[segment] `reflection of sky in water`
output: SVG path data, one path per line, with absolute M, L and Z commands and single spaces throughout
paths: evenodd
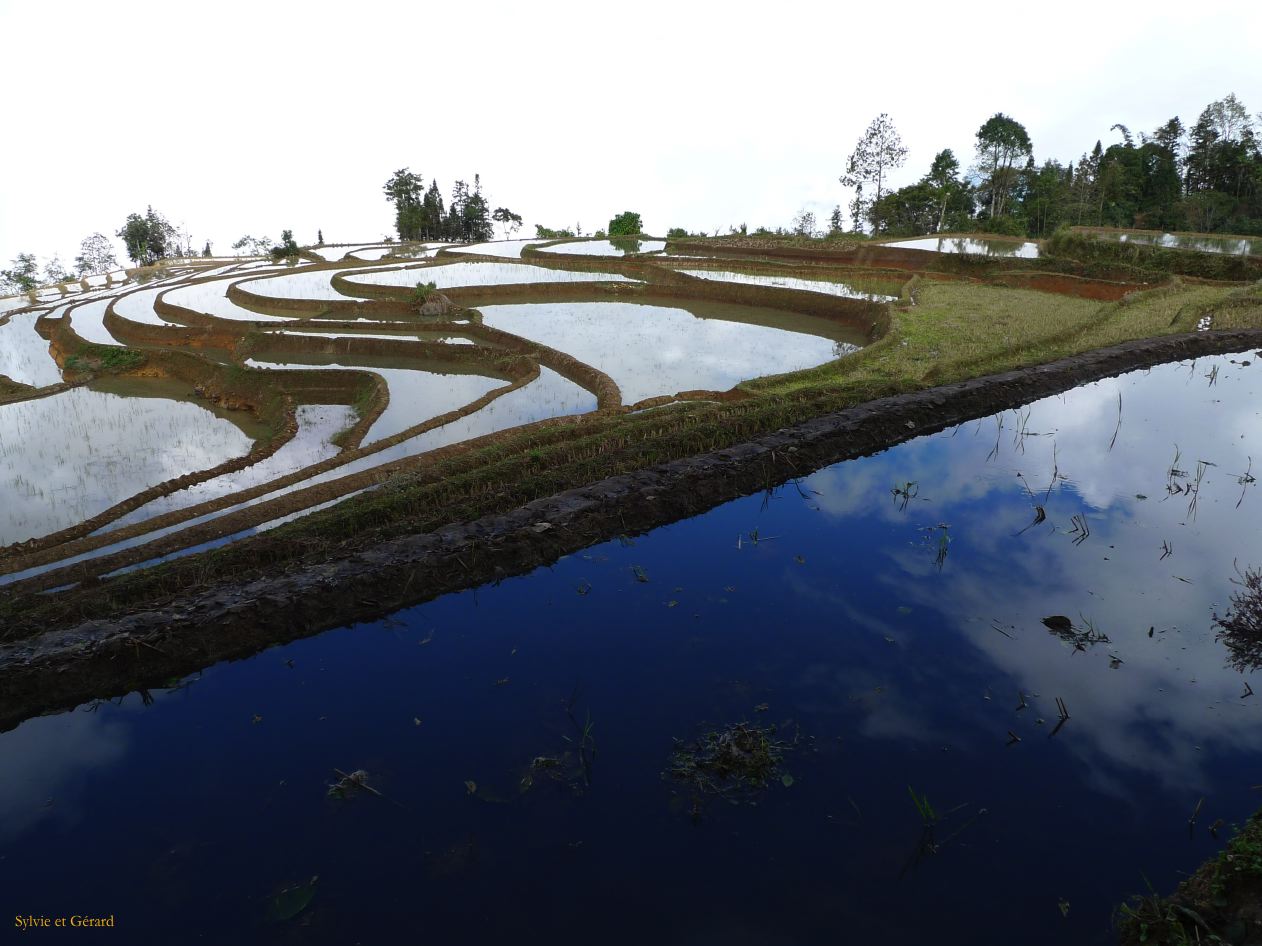
M 461 418 L 398 443 L 242 503 L 171 526 L 160 529 L 54 563 L 0 576 L 0 585 L 41 574 L 54 568 L 117 552 L 301 489 L 372 469 L 394 461 L 481 436 L 546 419 L 591 412 L 598 406 L 594 395 L 548 368 L 542 366 L 539 377 L 523 386 L 499 395 L 487 405 Z M 166 501 L 182 508 L 190 504 L 185 490 Z M 222 482 L 236 482 L 234 477 L 210 480 L 207 489 L 217 490 Z M 319 506 L 286 516 L 286 520 L 316 510 Z M 242 473 L 247 477 L 256 468 L 252 466 Z
M 160 398 L 124 397 L 79 387 L 47 397 L 0 406 L 0 485 L 4 500 L 0 507 L 0 545 L 48 534 L 78 523 L 151 486 L 186 473 L 213 467 L 228 459 L 248 453 L 252 442 L 239 428 L 198 405 Z
M 120 344 L 103 325 L 103 318 L 111 299 L 106 298 L 97 300 L 75 308 L 70 314 L 72 330 L 87 342 L 115 346 Z
M 666 242 L 662 240 L 641 240 L 633 238 L 622 238 L 615 241 L 605 240 L 593 240 L 567 243 L 546 247 L 540 247 L 540 252 L 553 252 L 574 255 L 591 255 L 620 256 L 632 253 L 648 253 L 659 252 L 665 249 Z
M 353 284 L 414 287 L 419 283 L 434 282 L 438 289 L 478 286 L 570 282 L 614 281 L 635 282 L 631 278 L 614 274 L 555 269 L 523 263 L 474 262 L 469 263 L 462 262 L 425 267 L 390 270 L 386 269 L 349 275 L 346 280 Z
M 519 258 L 526 246 L 534 245 L 544 241 L 536 239 L 522 239 L 466 245 L 453 246 L 451 251 L 480 255 Z
M 102 531 L 109 531 L 171 511 L 254 487 L 336 455 L 340 449 L 331 442 L 331 438 L 354 424 L 358 417 L 350 406 L 343 405 L 299 405 L 295 412 L 297 430 L 294 436 L 272 455 L 241 470 L 230 472 L 160 497 L 107 525 Z
M 257 313 L 239 306 L 227 298 L 226 292 L 237 277 L 228 278 L 171 289 L 163 297 L 164 301 L 195 311 L 229 319 L 251 321 L 290 321 L 294 317 L 282 317 Z
M 803 290 L 824 293 L 848 298 L 865 299 L 880 301 L 893 300 L 896 296 L 864 291 L 846 283 L 821 279 L 810 279 L 790 276 L 766 274 L 749 274 L 726 271 L 679 269 L 681 273 L 704 279 L 765 286 Z
M 387 384 L 389 399 L 387 407 L 365 435 L 364 445 L 386 438 L 430 419 L 457 409 L 476 400 L 495 388 L 507 386 L 504 380 L 472 374 L 448 374 L 421 370 L 357 365 L 353 363 L 323 363 L 313 366 L 302 364 L 296 359 L 286 364 L 250 359 L 245 363 L 251 367 L 272 368 L 314 369 L 331 368 L 369 371 L 383 377 Z
M 796 484 L 725 504 L 693 519 L 569 555 L 549 567 L 211 669 L 186 689 L 80 715 L 36 719 L 0 737 L 0 756 L 22 784 L 0 794 L 14 900 L 50 910 L 68 899 L 128 917 L 136 936 L 154 938 L 174 923 L 214 941 L 273 942 L 277 931 L 259 922 L 271 892 L 320 875 L 306 933 L 313 942 L 384 941 L 421 909 L 434 940 L 497 941 L 527 928 L 546 937 L 579 928 L 597 943 L 831 942 L 959 942 L 1053 944 L 1112 944 L 1111 910 L 1148 880 L 1163 890 L 1218 848 L 1206 829 L 1216 820 L 1239 821 L 1256 806 L 1262 711 L 1213 639 L 1209 616 L 1230 594 L 1233 562 L 1262 564 L 1256 486 L 1240 500 L 1238 481 L 1262 433 L 1257 397 L 1261 366 L 1207 359 L 1112 380 L 932 436 L 807 476 Z M 756 808 L 710 803 L 696 826 L 661 775 L 676 739 L 742 719 L 779 724 L 793 786 L 773 785 Z M 579 721 L 592 719 L 598 754 L 581 795 L 544 780 L 523 796 L 520 777 L 532 758 L 572 749 L 568 703 Z M 921 831 L 908 786 L 944 812 L 939 853 L 909 867 Z M 1111 640 L 1077 653 L 1040 624 L 1052 613 L 1091 623 Z M 384 799 L 328 800 L 332 769 L 366 768 Z M 1194 519 L 1185 496 L 1166 493 L 1176 442 L 1184 471 L 1207 459 Z M 93 817 L 68 834 L 58 807 L 91 797 Z M 931 531 L 944 523 L 952 539 L 940 569 Z M 1075 546 L 1072 516 L 1085 515 L 1092 534 Z M 911 480 L 918 484 L 905 508 L 890 489 Z M 1059 696 L 1073 717 L 1052 739 Z M 1201 819 L 1189 840 L 1187 818 L 1203 796 Z M 1037 501 L 1048 519 L 1027 531 Z
M 947 253 L 963 253 L 1027 258 L 1035 258 L 1040 255 L 1038 244 L 1033 242 L 1026 242 L 949 237 L 945 238 L 930 237 L 880 244 L 892 248 L 928 250 Z
M 311 248 L 311 252 L 330 262 L 340 260 L 346 255 L 372 247 L 380 246 L 380 244 L 353 244 L 347 245 L 316 247 Z
M 766 326 L 699 317 L 684 309 L 631 303 L 568 302 L 481 306 L 485 324 L 558 349 L 609 375 L 620 387 L 626 405 L 657 395 L 669 395 L 688 390 L 727 390 L 741 380 L 807 368 L 826 362 L 837 356 L 836 343 L 830 339 Z
M 1161 247 L 1233 255 L 1262 255 L 1262 239 L 1233 238 L 1204 236 L 1200 237 L 1167 233 L 1143 232 L 1098 232 L 1098 236 L 1119 241 L 1161 246 Z
M 0 373 L 19 383 L 40 387 L 56 384 L 62 380 L 61 373 L 49 350 L 49 343 L 36 332 L 35 327 L 38 315 L 34 313 L 19 313 L 10 316 L 8 321 L 0 326 Z

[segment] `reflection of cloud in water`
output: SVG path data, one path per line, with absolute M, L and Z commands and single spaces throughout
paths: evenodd
M 125 727 L 92 713 L 70 712 L 63 715 L 33 718 L 0 738 L 0 767 L 6 774 L 0 782 L 0 842 L 9 842 L 42 821 L 52 820 L 69 828 L 81 821 L 87 808 L 84 797 L 86 775 L 93 770 L 107 768 L 122 758 L 126 750 Z
M 1256 407 L 1257 367 L 1240 368 L 1222 357 L 1130 374 L 1037 402 L 1030 406 L 1025 428 L 1044 435 L 1016 440 L 1019 412 L 1006 412 L 995 457 L 996 424 L 988 419 L 819 472 L 803 484 L 820 492 L 816 503 L 829 517 L 867 516 L 907 535 L 906 543 L 888 542 L 873 550 L 886 565 L 872 570 L 891 598 L 939 613 L 1000 672 L 995 685 L 1039 694 L 1024 717 L 1012 716 L 1010 724 L 1028 726 L 1036 716 L 1055 722 L 1054 697 L 1065 698 L 1073 717 L 1057 739 L 1086 762 L 1098 789 L 1120 791 L 1115 773 L 1140 770 L 1168 788 L 1204 789 L 1206 767 L 1217 752 L 1262 751 L 1261 702 L 1241 699 L 1243 679 L 1225 667 L 1226 653 L 1213 639 L 1212 614 L 1225 608 L 1236 563 L 1262 562 L 1262 538 L 1253 526 L 1260 495 L 1248 495 L 1237 511 L 1238 481 L 1262 437 L 1262 417 Z M 1041 626 L 1042 617 L 1065 613 L 1078 625 L 1090 621 L 1111 640 L 1078 653 Z M 1194 519 L 1186 495 L 1167 496 L 1166 482 L 1177 441 L 1190 483 L 1199 458 L 1218 464 L 1206 470 Z M 951 552 L 940 576 L 916 530 L 938 522 L 951 523 Z M 1047 521 L 1019 535 L 1043 499 L 1054 463 L 1068 480 L 1045 500 Z M 920 495 L 902 512 L 889 491 L 894 484 L 917 480 Z M 1074 513 L 1087 514 L 1092 536 L 1077 546 L 1069 534 Z M 1112 450 L 1119 390 L 1122 395 L 1122 425 Z M 1214 386 L 1203 377 L 1215 363 L 1221 371 Z M 1038 495 L 1032 500 L 1015 473 L 1021 472 Z M 1169 542 L 1175 553 L 1162 560 L 1162 542 Z M 995 622 L 1015 640 L 996 632 Z

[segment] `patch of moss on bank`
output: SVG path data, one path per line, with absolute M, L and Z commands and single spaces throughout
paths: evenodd
M 1121 946 L 1193 946 L 1197 944 L 1218 944 L 1222 946 L 1248 946 L 1262 942 L 1262 814 L 1261 810 L 1238 830 L 1223 852 L 1203 865 L 1170 896 L 1138 895 L 1120 909 L 1119 933 Z

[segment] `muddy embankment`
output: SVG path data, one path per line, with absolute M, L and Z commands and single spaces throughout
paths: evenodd
M 727 449 L 607 479 L 472 522 L 391 540 L 346 558 L 283 571 L 248 583 L 226 584 L 116 620 L 85 622 L 0 648 L 0 729 L 9 729 L 29 716 L 162 683 L 225 658 L 245 657 L 265 647 L 355 622 L 374 619 L 439 595 L 526 571 L 618 534 L 639 532 L 698 514 L 727 500 L 784 483 L 840 460 L 872 454 L 903 441 L 1130 370 L 1193 357 L 1250 350 L 1262 344 L 1262 330 L 1183 335 L 1128 343 L 1053 363 L 882 399 L 813 420 Z

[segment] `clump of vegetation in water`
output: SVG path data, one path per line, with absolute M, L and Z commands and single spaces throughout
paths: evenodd
M 1228 665 L 1240 672 L 1252 671 L 1262 665 L 1262 568 L 1248 568 L 1235 582 L 1240 588 L 1231 596 L 1231 607 L 1225 616 L 1213 615 L 1219 629 L 1215 639 L 1227 647 L 1229 654 Z
M 1197 943 L 1253 943 L 1262 929 L 1262 812 L 1257 812 L 1239 831 L 1218 857 L 1206 863 L 1169 897 L 1162 897 L 1153 892 L 1135 897 L 1120 909 L 1120 942 L 1124 945 L 1180 946 Z
M 417 307 L 423 306 L 430 300 L 431 296 L 437 292 L 437 287 L 435 282 L 431 280 L 427 282 L 418 282 L 413 292 L 411 302 Z
M 699 817 L 701 799 L 706 796 L 726 798 L 734 802 L 752 800 L 777 778 L 787 785 L 792 783 L 791 776 L 780 774 L 780 767 L 787 744 L 778 740 L 776 726 L 762 728 L 743 722 L 727 728 L 706 733 L 690 744 L 678 740 L 665 776 L 686 784 L 693 793 L 692 816 Z

